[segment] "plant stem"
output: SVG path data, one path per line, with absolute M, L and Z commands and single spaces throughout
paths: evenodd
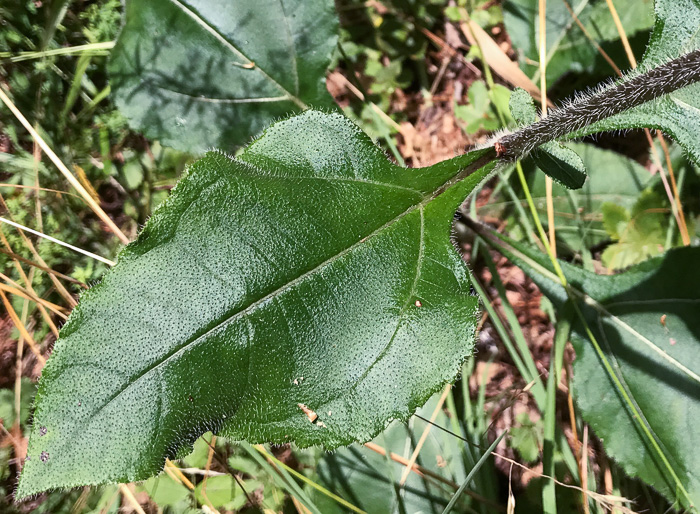
M 579 129 L 615 115 L 674 91 L 700 81 L 700 50 L 696 50 L 616 85 L 608 87 L 597 93 L 553 111 L 536 123 L 503 137 L 495 145 L 500 158 L 515 159 L 527 154 L 535 148 L 545 143 L 562 137 Z

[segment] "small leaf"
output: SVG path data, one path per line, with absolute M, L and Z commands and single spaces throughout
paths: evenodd
M 128 117 L 133 127 L 169 146 L 198 154 L 212 147 L 230 150 L 247 141 L 275 119 L 308 106 L 332 106 L 333 102 L 325 87 L 325 74 L 337 41 L 337 21 L 333 0 L 232 0 L 225 2 L 213 0 L 126 0 L 125 24 L 113 50 L 109 67 L 112 91 L 120 111 Z
M 631 410 L 603 365 L 581 322 L 575 324 L 573 342 L 576 353 L 573 385 L 582 415 L 602 441 L 608 454 L 617 461 L 630 476 L 640 478 L 653 486 L 672 502 L 678 500 L 682 506 L 700 505 L 700 476 L 697 472 L 697 464 L 700 460 L 700 351 L 700 325 L 697 310 L 700 299 L 700 277 L 696 272 L 700 256 L 700 248 L 686 247 L 670 251 L 662 258 L 655 258 L 618 275 L 600 276 L 564 262 L 560 264 L 585 320 L 630 398 L 643 417 L 641 421 Z M 558 308 L 569 298 L 556 276 L 546 255 L 494 233 L 486 239 L 526 272 Z M 646 423 L 668 463 L 664 462 L 640 427 L 640 423 Z
M 521 88 L 517 88 L 512 91 L 510 98 L 509 107 L 514 119 L 518 125 L 523 126 L 529 125 L 535 123 L 537 120 L 537 111 L 533 100 L 528 92 Z
M 540 455 L 540 447 L 542 436 L 542 430 L 541 421 L 539 424 L 532 421 L 527 413 L 521 413 L 516 417 L 517 425 L 510 429 L 511 438 L 509 443 L 512 448 L 516 449 L 521 456 L 526 462 L 531 463 L 537 461 Z
M 586 171 L 585 166 L 582 160 L 577 153 L 557 142 L 548 142 L 533 151 L 531 156 L 538 168 L 539 168 L 553 179 L 569 189 L 580 189 L 584 184 L 586 180 Z
M 309 111 L 271 126 L 236 159 L 215 151 L 196 162 L 99 284 L 84 294 L 62 331 L 40 381 L 29 448 L 16 496 L 22 497 L 51 488 L 147 479 L 162 469 L 164 462 L 209 429 L 236 440 L 336 447 L 373 438 L 393 419 L 404 419 L 446 383 L 452 381 L 473 347 L 479 300 L 471 292 L 469 271 L 449 239 L 455 209 L 492 169 L 493 149 L 479 150 L 417 171 L 396 166 L 354 125 L 342 115 Z
M 629 214 L 626 209 L 614 204 L 604 204 L 602 210 L 606 229 L 615 242 L 606 248 L 601 257 L 605 266 L 614 270 L 622 269 L 642 262 L 650 257 L 660 255 L 664 250 L 669 220 L 667 213 L 668 206 L 663 197 L 651 190 L 645 190 L 640 196 Z
M 603 224 L 605 229 L 609 236 L 615 240 L 619 240 L 621 238 L 630 219 L 629 213 L 624 206 L 612 203 L 604 203 L 601 208 L 601 210 L 603 217 Z

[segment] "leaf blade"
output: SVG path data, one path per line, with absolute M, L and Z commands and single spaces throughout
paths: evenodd
M 220 2 L 216 0 L 159 0 L 147 3 L 132 1 L 126 3 L 125 24 L 113 51 L 109 67 L 112 88 L 119 108 L 130 120 L 133 125 L 148 135 L 178 149 L 198 153 L 212 147 L 230 149 L 245 141 L 275 119 L 308 106 L 332 106 L 332 101 L 325 88 L 325 73 L 337 40 L 337 21 L 332 1 L 324 0 L 305 2 L 296 0 L 249 2 Z
M 468 271 L 448 238 L 455 208 L 488 173 L 493 150 L 480 150 L 420 171 L 392 165 L 367 136 L 343 117 L 311 111 L 273 125 L 236 160 L 214 151 L 195 163 L 136 239 L 120 254 L 117 265 L 83 298 L 63 330 L 40 384 L 27 465 L 23 468 L 18 497 L 52 487 L 147 479 L 162 468 L 163 461 L 207 429 L 250 442 L 296 442 L 302 446 L 322 444 L 330 448 L 374 437 L 390 419 L 405 417 L 452 378 L 472 349 L 478 300 L 471 294 Z M 481 167 L 461 182 L 464 168 Z
M 699 301 L 696 274 L 692 273 L 699 255 L 698 248 L 686 247 L 669 251 L 665 257 L 651 259 L 618 275 L 600 276 L 564 262 L 560 263 L 587 323 L 636 409 L 642 416 L 641 420 L 630 410 L 588 339 L 585 328 L 580 321 L 573 326 L 575 336 L 572 340 L 577 357 L 574 363 L 574 386 L 578 392 L 577 401 L 583 416 L 603 441 L 607 453 L 617 460 L 627 473 L 652 485 L 672 502 L 678 501 L 683 505 L 697 504 L 700 493 L 700 478 L 696 473 L 698 429 L 695 421 L 699 415 L 700 367 L 697 360 L 698 330 L 693 313 Z M 545 256 L 499 235 L 493 234 L 488 239 L 528 274 L 555 304 L 561 305 L 569 298 L 552 270 L 552 266 Z M 645 424 L 666 458 L 664 463 L 638 423 Z

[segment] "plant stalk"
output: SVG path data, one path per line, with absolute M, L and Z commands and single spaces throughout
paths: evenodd
M 502 138 L 494 144 L 499 157 L 512 160 L 522 157 L 543 144 L 565 136 L 580 129 L 692 84 L 700 80 L 700 50 L 696 50 L 625 81 L 604 89 L 553 111 L 539 121 Z

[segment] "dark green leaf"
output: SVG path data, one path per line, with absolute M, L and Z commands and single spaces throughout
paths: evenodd
M 584 184 L 586 180 L 586 171 L 585 166 L 581 158 L 572 150 L 557 142 L 548 142 L 539 147 L 532 152 L 531 156 L 536 165 L 545 173 L 557 182 L 569 189 L 580 189 Z
M 606 450 L 631 476 L 640 478 L 652 485 L 671 501 L 677 500 L 684 506 L 700 504 L 700 477 L 698 473 L 700 429 L 700 323 L 697 312 L 700 301 L 700 277 L 696 271 L 700 256 L 700 248 L 687 247 L 669 251 L 664 258 L 655 258 L 616 276 L 599 276 L 563 262 L 561 266 L 585 320 L 618 378 L 642 417 L 641 421 L 635 416 L 603 365 L 580 320 L 574 325 L 573 344 L 577 354 L 574 362 L 573 387 L 581 413 L 602 440 Z M 492 235 L 487 239 L 527 273 L 557 306 L 561 307 L 568 297 L 555 274 L 547 256 L 512 241 Z M 640 427 L 640 423 L 646 424 L 668 462 L 667 466 Z
M 63 329 L 40 382 L 28 455 L 18 487 L 18 497 L 57 487 L 146 479 L 161 470 L 165 459 L 209 429 L 238 440 L 333 447 L 371 439 L 393 419 L 405 419 L 434 392 L 453 379 L 472 349 L 479 301 L 470 291 L 469 271 L 449 239 L 455 209 L 492 168 L 493 149 L 478 150 L 425 169 L 411 170 L 392 164 L 367 136 L 343 116 L 309 111 L 271 126 L 236 159 L 214 151 L 195 163 L 133 242 L 125 248 L 102 282 L 85 294 Z
M 125 24 L 113 51 L 110 66 L 111 84 L 117 104 L 135 128 L 169 146 L 196 153 L 214 147 L 229 150 L 245 142 L 275 119 L 308 106 L 329 106 L 333 103 L 325 87 L 325 73 L 337 40 L 337 21 L 332 0 L 153 0 L 127 0 L 126 5 Z

